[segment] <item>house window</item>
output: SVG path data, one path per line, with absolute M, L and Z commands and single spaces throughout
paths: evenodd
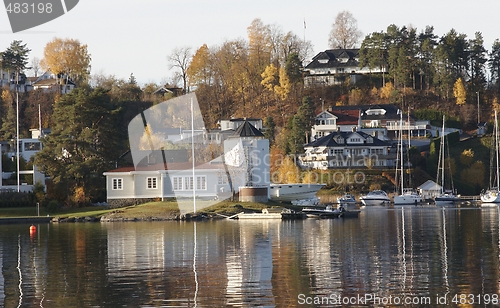
M 123 190 L 123 179 L 121 178 L 113 178 L 112 181 L 112 190 Z
M 174 191 L 185 190 L 193 190 L 193 177 L 173 177 L 172 179 L 173 189 Z M 196 179 L 197 179 L 196 184 L 196 190 L 206 190 L 207 188 L 207 181 L 206 176 L 197 176 Z M 223 177 L 219 177 L 219 184 L 226 183 L 222 178 Z
M 172 179 L 173 189 L 174 191 L 178 190 L 182 190 L 183 188 L 183 178 L 181 177 L 173 177 Z
M 41 145 L 40 142 L 27 142 L 25 143 L 24 144 L 24 151 L 39 151 L 41 149 Z
M 227 178 L 224 176 L 218 176 L 218 183 L 219 185 L 223 185 L 227 184 Z
M 148 177 L 147 180 L 147 188 L 150 189 L 157 189 L 157 178 L 155 177 Z
M 193 190 L 193 177 L 185 177 L 184 180 L 184 190 Z
M 206 184 L 206 176 L 197 176 L 197 180 L 196 187 L 197 190 L 205 190 L 207 189 Z

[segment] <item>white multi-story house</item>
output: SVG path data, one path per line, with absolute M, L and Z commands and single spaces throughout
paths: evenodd
M 304 82 L 306 86 L 327 86 L 340 84 L 349 80 L 353 85 L 358 80 L 360 76 L 367 74 L 384 72 L 387 70 L 382 68 L 371 69 L 367 67 L 359 67 L 359 49 L 330 49 L 317 54 L 305 68 L 306 76 L 305 74 Z
M 305 145 L 305 154 L 300 157 L 300 162 L 303 167 L 316 169 L 366 167 L 393 167 L 396 156 L 395 150 L 391 150 L 392 144 L 388 143 L 361 131 L 353 132 L 333 132 L 310 143 Z
M 30 82 L 26 75 L 22 73 L 18 75 L 16 72 L 8 71 L 0 69 L 0 88 L 8 88 L 12 91 L 18 91 L 21 93 L 33 90 Z
M 409 131 L 412 137 L 424 137 L 431 129 L 430 122 L 426 120 L 415 120 L 412 116 L 408 117 L 407 113 L 403 114 L 401 123 L 401 111 L 397 106 L 390 104 L 383 104 L 379 105 L 334 106 L 318 114 L 315 119 L 315 124 L 311 130 L 311 136 L 318 138 L 327 135 L 328 133 L 340 131 L 363 131 L 373 136 L 383 140 L 396 138 L 401 130 L 405 136 Z
M 317 115 L 315 119 L 315 123 L 311 129 L 311 135 L 313 140 L 320 138 L 334 132 L 348 132 L 357 130 L 361 128 L 361 124 L 360 109 L 354 109 L 352 110 L 327 110 L 323 111 Z
M 25 138 L 19 139 L 19 156 L 28 161 L 38 152 L 43 148 L 40 139 L 44 134 L 50 133 L 50 130 L 42 130 L 42 132 L 38 129 L 31 129 L 32 138 Z M 0 143 L 0 156 L 5 155 L 10 159 L 15 159 L 17 156 L 17 148 L 14 140 L 14 146 L 12 146 L 11 142 L 5 141 Z M 33 184 L 39 182 L 45 186 L 45 175 L 39 172 L 35 165 L 32 170 L 20 170 L 19 175 L 31 175 L 33 178 Z M 2 185 L 4 184 L 3 180 L 9 178 L 14 172 L 4 172 L 0 158 L 0 191 L 8 190 L 13 191 L 17 191 L 17 185 Z M 28 192 L 33 190 L 33 185 L 21 182 L 20 191 Z

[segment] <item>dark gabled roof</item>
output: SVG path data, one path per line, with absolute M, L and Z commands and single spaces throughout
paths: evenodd
M 161 87 L 152 93 L 153 94 L 160 94 L 171 93 L 176 95 L 181 93 L 182 92 L 182 88 L 174 87 L 163 86 Z
M 232 122 L 249 121 L 259 121 L 262 119 L 258 118 L 233 118 L 228 121 Z
M 254 126 L 249 122 L 245 120 L 245 122 L 238 127 L 238 128 L 231 137 L 264 137 L 264 136 L 261 131 L 260 131 Z
M 347 67 L 358 66 L 357 58 L 359 57 L 359 49 L 329 49 L 331 50 L 326 50 L 317 54 L 312 60 L 304 69 L 324 68 L 343 67 Z M 345 62 L 340 62 L 339 59 L 349 59 Z M 321 63 L 325 61 L 324 60 L 328 61 L 325 63 Z
M 362 114 L 361 117 L 363 120 L 382 119 L 380 118 L 392 120 L 395 119 L 400 119 L 400 115 L 398 113 L 399 108 L 395 105 L 391 104 L 378 104 L 374 105 L 366 105 L 344 106 L 338 106 L 330 107 L 330 112 L 333 113 L 337 110 L 361 110 Z M 375 109 L 383 109 L 386 111 L 385 115 L 366 115 L 366 111 Z
M 310 143 L 305 145 L 305 147 L 334 147 L 341 146 L 343 147 L 348 146 L 364 146 L 368 145 L 373 146 L 390 146 L 390 144 L 366 133 L 361 131 L 354 132 L 335 132 L 328 135 L 322 137 Z M 343 140 L 347 140 L 352 134 L 357 134 L 361 136 L 365 140 L 370 137 L 373 139 L 373 143 L 354 144 L 348 143 L 344 143 L 340 144 L 335 141 L 340 136 Z
M 333 110 L 329 112 L 337 117 L 337 122 L 336 120 L 337 125 L 357 125 L 359 121 L 360 115 L 360 110 L 358 109 L 353 110 L 349 109 L 345 109 L 347 110 Z

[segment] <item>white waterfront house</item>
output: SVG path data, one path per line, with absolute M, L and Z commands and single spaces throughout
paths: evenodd
M 361 131 L 347 132 L 340 131 L 331 133 L 316 140 L 304 146 L 305 154 L 299 158 L 302 167 L 318 169 L 338 168 L 361 167 L 393 167 L 396 156 L 395 151 L 391 151 L 391 144 Z
M 261 193 L 266 200 L 269 196 L 268 189 L 270 183 L 269 168 L 269 142 L 258 129 L 248 122 L 244 122 L 224 144 L 224 155 L 207 162 L 195 163 L 195 169 L 193 174 L 192 162 L 175 162 L 169 163 L 168 157 L 164 160 L 168 163 L 145 164 L 123 168 L 114 169 L 104 173 L 106 177 L 107 203 L 112 207 L 118 207 L 133 204 L 143 203 L 151 200 L 190 197 L 195 193 L 196 197 L 207 199 L 226 198 L 234 193 L 240 193 L 241 189 L 250 187 L 262 189 Z
M 428 180 L 416 188 L 420 196 L 424 199 L 429 200 L 439 196 L 442 194 L 442 186 L 431 180 Z

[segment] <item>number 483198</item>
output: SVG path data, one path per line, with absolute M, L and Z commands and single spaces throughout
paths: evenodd
M 30 3 L 9 3 L 6 7 L 6 11 L 10 14 L 26 14 L 30 13 L 43 14 L 48 14 L 52 13 L 52 3 L 36 3 L 38 4 L 33 3 L 29 4 Z

